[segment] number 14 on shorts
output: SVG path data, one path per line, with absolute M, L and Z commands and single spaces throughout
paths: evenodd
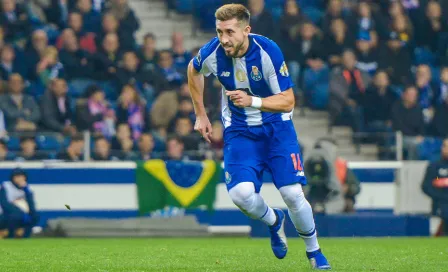
M 298 153 L 291 153 L 292 162 L 295 170 L 298 171 L 303 171 L 303 168 L 300 156 Z

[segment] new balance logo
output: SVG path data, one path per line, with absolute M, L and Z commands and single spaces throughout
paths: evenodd
M 300 171 L 296 173 L 296 176 L 303 176 L 301 177 L 305 176 L 304 171 Z
M 221 73 L 221 77 L 229 77 L 230 76 L 230 72 L 224 71 Z

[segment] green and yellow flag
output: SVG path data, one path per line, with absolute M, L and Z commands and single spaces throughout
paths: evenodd
M 136 180 L 138 192 L 139 211 L 141 215 L 170 206 L 189 208 L 195 208 L 201 206 L 205 206 L 212 211 L 216 193 L 216 186 L 221 176 L 221 167 L 219 163 L 214 161 L 208 160 L 200 162 L 186 162 L 155 160 L 137 163 Z

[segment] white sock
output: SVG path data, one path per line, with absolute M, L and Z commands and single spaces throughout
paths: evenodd
M 238 184 L 229 191 L 229 195 L 236 206 L 240 208 L 241 211 L 250 217 L 254 219 L 259 219 L 271 227 L 276 221 L 276 216 L 272 208 L 269 207 L 261 196 L 261 195 L 255 192 L 255 188 L 253 182 L 243 182 Z
M 292 185 L 284 186 L 279 189 L 280 192 L 284 201 L 288 207 L 288 212 L 291 219 L 295 227 L 299 234 L 305 242 L 307 252 L 311 252 L 319 249 L 320 247 L 318 242 L 315 228 L 315 224 L 313 216 L 312 209 L 309 203 L 306 199 L 303 192 L 302 188 L 300 184 L 294 184 Z

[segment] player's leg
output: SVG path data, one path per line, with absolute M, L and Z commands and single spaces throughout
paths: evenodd
M 307 184 L 302 163 L 302 158 L 295 131 L 291 121 L 272 123 L 272 129 L 268 163 L 272 173 L 275 185 L 279 190 L 288 208 L 288 213 L 294 226 L 305 243 L 307 256 L 310 260 L 312 267 L 316 269 L 331 269 L 320 249 L 318 242 L 312 210 L 310 205 L 303 194 L 302 185 Z

